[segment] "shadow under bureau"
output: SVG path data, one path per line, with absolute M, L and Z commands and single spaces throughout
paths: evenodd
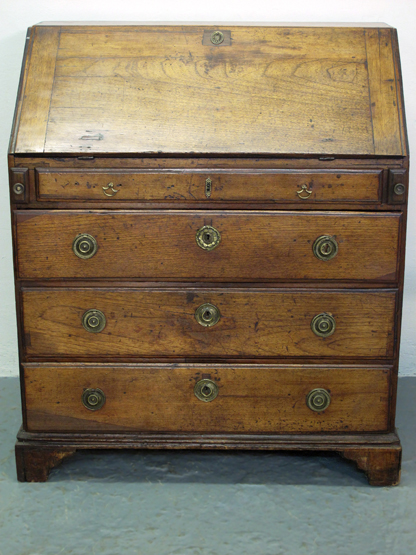
M 403 283 L 408 175 L 408 155 L 396 30 L 385 25 L 337 26 L 151 25 L 45 24 L 29 28 L 9 153 L 10 182 L 23 417 L 16 446 L 18 480 L 45 481 L 51 468 L 78 449 L 185 449 L 330 450 L 356 462 L 375 486 L 399 483 L 401 448 L 394 426 Z

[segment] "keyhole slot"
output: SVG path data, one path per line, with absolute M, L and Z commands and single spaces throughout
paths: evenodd
M 213 326 L 219 322 L 221 316 L 218 308 L 213 305 L 209 303 L 205 303 L 198 307 L 195 312 L 195 317 L 198 323 L 205 327 L 209 327 Z
M 333 249 L 331 245 L 332 244 L 326 243 L 325 242 L 321 248 L 321 251 L 322 253 L 327 255 L 331 253 Z
M 217 396 L 219 391 L 216 383 L 211 380 L 207 379 L 202 379 L 195 384 L 194 389 L 194 393 L 197 398 L 201 401 L 206 402 L 210 402 L 214 400 Z

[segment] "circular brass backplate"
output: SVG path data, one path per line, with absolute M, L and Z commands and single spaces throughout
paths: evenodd
M 195 385 L 194 390 L 195 396 L 200 400 L 204 402 L 209 402 L 214 400 L 217 396 L 219 391 L 218 387 L 216 383 L 209 379 L 203 379 L 198 381 Z
M 224 36 L 222 32 L 220 31 L 215 31 L 211 36 L 211 42 L 216 45 L 221 44 L 224 40 Z
M 399 196 L 403 195 L 404 194 L 406 189 L 404 184 L 402 183 L 396 183 L 393 189 L 395 194 Z
M 104 392 L 98 388 L 88 388 L 83 391 L 82 398 L 82 402 L 87 409 L 94 411 L 101 409 L 105 403 L 106 399 Z
M 331 314 L 327 313 L 320 313 L 313 318 L 311 322 L 311 329 L 317 336 L 322 337 L 328 337 L 332 335 L 335 331 L 336 327 L 336 323 L 334 318 Z
M 205 225 L 197 231 L 196 236 L 196 241 L 199 247 L 205 250 L 210 251 L 216 248 L 219 244 L 221 240 L 221 236 L 218 230 L 211 226 Z
M 21 183 L 15 183 L 13 187 L 13 191 L 16 195 L 20 195 L 24 193 L 24 185 Z
M 316 239 L 313 245 L 313 252 L 316 257 L 321 260 L 326 261 L 330 260 L 336 256 L 338 252 L 338 244 L 335 238 L 327 235 L 323 235 Z
M 88 234 L 80 234 L 74 239 L 72 247 L 73 251 L 78 258 L 84 259 L 88 259 L 94 256 L 97 251 L 98 246 L 96 241 L 94 237 Z
M 326 390 L 321 388 L 317 388 L 312 390 L 307 394 L 306 403 L 309 409 L 316 412 L 321 412 L 327 409 L 331 402 L 331 398 L 330 393 Z
M 196 309 L 195 314 L 196 319 L 199 324 L 205 327 L 209 327 L 213 326 L 217 324 L 221 317 L 220 311 L 215 305 L 208 303 L 204 303 Z
M 91 309 L 86 311 L 83 315 L 82 320 L 82 324 L 85 329 L 89 332 L 94 333 L 99 333 L 105 328 L 106 324 L 106 319 L 104 313 L 99 310 L 95 309 Z

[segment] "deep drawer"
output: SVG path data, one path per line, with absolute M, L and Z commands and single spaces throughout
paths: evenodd
M 16 211 L 19 278 L 96 278 L 241 281 L 278 280 L 326 280 L 397 281 L 398 242 L 401 216 L 395 213 L 274 212 L 164 211 L 93 211 Z M 96 244 L 96 253 L 87 260 L 74 255 L 74 242 L 82 233 L 91 236 Z M 336 243 L 338 252 L 330 261 L 316 258 L 314 248 L 322 236 L 331 237 Z M 197 243 L 197 236 L 205 226 L 216 229 L 221 240 L 213 250 L 206 250 Z
M 37 173 L 37 198 L 42 201 L 63 200 L 73 200 L 162 201 L 206 201 L 207 204 L 220 201 L 259 202 L 340 203 L 351 202 L 376 203 L 381 201 L 381 171 L 366 171 L 342 170 L 338 171 L 264 170 L 214 170 L 189 171 L 183 170 L 110 170 L 106 169 L 76 170 L 55 170 L 38 168 Z
M 395 290 L 383 291 L 336 291 L 212 289 L 203 290 L 187 289 L 63 289 L 24 289 L 22 293 L 25 346 L 26 355 L 32 357 L 130 357 L 250 357 L 369 357 L 375 358 L 393 357 L 396 294 Z M 206 309 L 219 318 L 216 323 L 198 309 L 207 304 Z M 94 315 L 89 310 L 102 312 Z
M 118 365 L 40 365 L 30 364 L 24 366 L 27 427 L 28 431 L 96 431 L 225 432 L 261 433 L 380 432 L 388 429 L 390 369 L 386 367 L 337 367 L 265 366 L 173 365 Z M 317 412 L 307 406 L 308 393 L 317 389 L 325 389 L 331 404 L 323 411 Z M 211 381 L 217 388 L 217 396 L 209 402 L 201 401 L 195 394 L 195 386 L 202 379 Z M 90 405 L 90 389 L 99 389 L 100 403 Z M 97 408 L 105 398 L 104 405 L 96 411 L 86 406 Z

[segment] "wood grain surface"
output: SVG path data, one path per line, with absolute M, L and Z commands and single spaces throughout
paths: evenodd
M 397 280 L 398 241 L 401 215 L 396 213 L 373 214 L 369 213 L 252 212 L 222 211 L 153 211 L 124 211 L 101 212 L 85 211 L 20 211 L 16 213 L 19 278 L 117 278 L 187 280 L 215 279 L 223 281 L 266 280 L 355 280 L 389 282 Z M 314 256 L 312 248 L 316 239 L 323 235 L 334 236 L 339 245 L 339 252 L 331 261 L 321 261 Z M 98 251 L 92 258 L 85 260 L 78 258 L 71 249 L 76 235 L 87 232 L 97 240 Z M 221 242 L 213 251 L 206 251 L 198 246 L 195 238 L 196 232 L 205 225 L 211 225 L 221 233 Z
M 217 31 L 218 27 L 207 26 L 45 26 L 32 28 L 33 49 L 26 73 L 23 103 L 14 153 L 83 153 L 202 154 L 275 154 L 404 155 L 405 149 L 401 136 L 399 109 L 401 105 L 394 76 L 396 70 L 392 47 L 392 28 L 260 27 L 225 26 L 231 33 L 231 44 L 213 45 L 202 44 L 204 33 Z
M 311 367 L 189 366 L 113 366 L 103 367 L 91 365 L 74 366 L 44 365 L 31 365 L 25 368 L 25 383 L 28 431 L 121 431 L 244 432 L 307 433 L 332 432 L 382 432 L 387 430 L 390 371 L 388 367 L 338 367 L 327 368 Z M 316 413 L 306 406 L 306 396 L 313 388 L 326 388 L 331 394 L 331 404 L 324 412 Z M 202 402 L 194 395 L 194 385 L 202 378 L 212 379 L 219 387 L 218 397 L 210 402 Z M 81 397 L 85 388 L 100 388 L 106 396 L 106 403 L 100 410 L 91 411 L 82 406 Z
M 113 290 L 100 288 L 80 289 L 49 289 L 25 289 L 22 294 L 26 354 L 30 356 L 55 357 L 157 356 L 230 357 L 254 356 L 351 357 L 385 358 L 393 356 L 396 291 L 341 291 L 223 290 L 161 289 Z M 316 314 L 331 313 L 337 323 L 335 333 L 327 338 L 318 337 L 311 331 L 311 322 Z M 89 333 L 82 325 L 82 316 L 88 309 L 97 309 L 104 312 L 107 322 L 102 333 Z M 195 319 L 195 310 L 204 303 L 211 303 L 219 309 L 222 318 L 213 327 L 203 327 Z
M 49 117 L 51 95 L 54 84 L 56 57 L 58 49 L 60 31 L 59 27 L 51 28 L 36 28 L 31 39 L 30 60 L 24 76 L 25 86 L 23 92 L 24 96 L 19 113 L 20 119 L 20 126 L 17 131 L 17 140 L 20 152 L 43 152 Z
M 82 172 L 70 170 L 56 171 L 39 168 L 37 172 L 37 199 L 42 200 L 106 200 L 129 201 L 139 200 L 204 201 L 208 204 L 218 201 L 233 201 L 254 202 L 258 201 L 275 202 L 289 201 L 304 204 L 319 202 L 341 203 L 346 202 L 380 202 L 382 172 L 368 171 L 313 172 L 301 171 L 225 171 L 221 172 L 213 171 L 184 172 L 183 170 L 169 171 L 111 170 L 92 169 Z M 206 190 L 206 179 L 211 180 L 208 196 Z
M 383 24 L 347 26 L 196 24 L 60 24 L 34 25 L 28 33 L 9 151 L 9 163 L 24 431 L 17 436 L 16 457 L 19 480 L 46 481 L 49 470 L 79 448 L 332 449 L 358 464 L 375 485 L 392 485 L 399 481 L 401 446 L 394 429 L 408 193 L 397 195 L 393 187 L 400 182 L 408 189 L 408 153 L 397 31 Z M 73 253 L 74 238 L 83 232 L 94 236 L 99 249 L 91 259 L 82 260 Z M 328 262 L 316 259 L 312 244 L 322 235 L 329 235 L 338 243 L 338 255 Z M 196 231 L 207 224 L 220 232 L 221 243 L 209 253 L 196 245 Z M 310 328 L 313 317 L 324 312 L 335 318 L 336 331 L 327 338 L 317 337 Z M 320 414 L 306 406 L 306 395 L 314 388 L 327 388 L 332 404 Z M 80 400 L 85 388 L 102 388 L 107 400 L 101 411 L 88 411 Z M 195 383 L 203 377 L 215 381 L 220 394 L 208 404 L 194 396 Z M 102 310 L 107 321 L 101 333 L 88 333 L 81 321 L 88 309 Z M 217 306 L 221 320 L 212 327 L 202 327 L 194 313 L 205 302 Z M 212 45 L 211 33 L 225 30 L 226 41 Z M 24 185 L 23 194 L 12 193 L 16 181 Z M 206 195 L 206 179 L 212 182 L 211 196 Z

